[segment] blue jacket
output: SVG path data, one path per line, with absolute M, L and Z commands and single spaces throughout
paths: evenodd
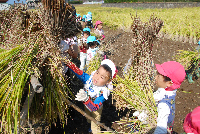
M 104 95 L 103 97 L 103 92 L 100 92 L 98 96 L 93 97 L 89 96 L 89 99 L 85 102 L 82 103 L 91 111 L 97 111 L 102 105 L 105 100 Z M 91 76 L 88 74 L 79 69 L 75 64 L 71 63 L 67 65 L 72 72 L 83 82 L 83 84 L 91 83 L 92 82 L 90 78 Z M 89 89 L 89 90 L 93 90 L 90 86 Z M 84 91 L 88 92 L 87 90 Z

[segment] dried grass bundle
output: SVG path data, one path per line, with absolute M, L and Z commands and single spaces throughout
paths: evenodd
M 116 82 L 116 88 L 114 91 L 114 96 L 113 98 L 117 101 L 116 103 L 117 109 L 122 109 L 127 108 L 133 110 L 141 111 L 144 110 L 147 112 L 148 116 L 148 124 L 144 126 L 141 122 L 137 122 L 140 120 L 132 120 L 132 122 L 127 122 L 127 124 L 137 125 L 137 127 L 133 129 L 133 128 L 129 130 L 131 131 L 129 132 L 134 131 L 134 133 L 147 133 L 152 128 L 156 126 L 157 111 L 155 103 L 153 96 L 154 83 L 153 76 L 154 76 L 153 65 L 152 52 L 153 42 L 161 28 L 163 24 L 163 21 L 154 17 L 155 16 L 151 16 L 149 22 L 150 23 L 142 23 L 139 17 L 134 17 L 133 23 L 131 29 L 132 27 L 133 35 L 133 45 L 134 47 L 132 60 L 127 74 L 124 79 L 117 77 Z
M 1 132 L 9 133 L 13 130 L 16 134 L 20 127 L 19 123 L 22 122 L 20 113 L 24 100 L 23 96 L 30 93 L 31 87 L 31 76 L 34 76 L 40 82 L 43 87 L 44 93 L 35 95 L 30 110 L 31 117 L 36 118 L 42 118 L 47 121 L 47 123 L 55 122 L 58 114 L 61 120 L 66 123 L 66 113 L 65 111 L 67 107 L 66 101 L 70 92 L 72 97 L 74 97 L 67 85 L 62 73 L 61 61 L 67 61 L 67 57 L 64 58 L 60 56 L 60 52 L 58 45 L 61 39 L 73 36 L 80 32 L 79 25 L 76 23 L 75 18 L 71 13 L 75 10 L 69 5 L 64 3 L 64 0 L 50 1 L 52 0 L 43 0 L 44 7 L 40 5 L 39 9 L 34 11 L 22 11 L 21 8 L 14 8 L 0 13 L 1 22 L 0 30 L 2 34 L 2 42 L 0 48 L 0 88 L 0 112 Z

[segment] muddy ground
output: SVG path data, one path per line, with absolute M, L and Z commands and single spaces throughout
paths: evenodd
M 122 70 L 125 65 L 130 57 L 132 52 L 132 45 L 131 41 L 132 37 L 132 32 L 125 32 L 122 30 L 112 30 L 108 28 L 104 28 L 105 36 L 106 36 L 105 41 L 107 42 L 111 42 L 110 46 L 106 49 L 108 57 L 118 66 L 119 71 L 118 75 L 122 76 Z M 191 112 L 195 107 L 200 106 L 200 95 L 197 93 L 200 93 L 199 84 L 200 86 L 200 79 L 194 79 L 195 83 L 190 85 L 186 79 L 181 86 L 177 93 L 176 100 L 176 110 L 174 126 L 174 131 L 179 134 L 184 132 L 182 127 L 183 121 L 187 113 Z M 194 50 L 192 49 L 198 45 L 192 45 L 188 43 L 177 42 L 170 39 L 163 38 L 158 36 L 153 45 L 153 57 L 154 63 L 159 64 L 171 60 L 173 60 L 173 56 L 177 53 L 177 50 Z M 87 123 L 86 118 L 72 108 L 70 108 L 70 114 L 68 117 L 68 122 L 64 129 L 60 129 L 59 122 L 56 126 L 56 128 L 53 124 L 49 133 L 56 134 L 56 133 L 60 134 L 65 132 L 67 134 L 87 134 L 89 126 Z M 128 110 L 122 111 L 117 111 L 115 107 L 112 103 L 112 96 L 110 95 L 108 100 L 104 102 L 104 107 L 101 120 L 102 123 L 105 123 L 105 125 L 113 129 L 113 123 L 111 122 L 117 121 L 124 116 L 125 116 Z M 75 93 L 83 86 L 79 80 L 75 79 L 72 82 L 73 89 Z M 83 109 L 83 104 L 80 102 L 74 101 L 74 103 Z

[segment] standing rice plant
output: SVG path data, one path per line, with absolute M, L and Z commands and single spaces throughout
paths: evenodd
M 60 54 L 60 49 L 57 47 L 60 40 L 73 36 L 80 32 L 79 26 L 78 26 L 72 13 L 75 10 L 63 0 L 42 0 L 43 3 L 36 12 L 28 11 L 23 11 L 19 8 L 11 9 L 5 12 L 1 12 L 2 21 L 0 31 L 4 37 L 1 44 L 0 55 L 0 120 L 1 128 L 0 132 L 9 133 L 19 133 L 20 128 L 25 126 L 20 126 L 21 119 L 21 110 L 23 110 L 23 105 L 24 99 L 29 91 L 29 84 L 33 89 L 31 81 L 32 76 L 36 77 L 43 87 L 43 92 L 34 95 L 32 105 L 30 106 L 30 113 L 28 112 L 30 119 L 35 119 L 36 123 L 41 118 L 49 124 L 56 121 L 58 115 L 64 124 L 65 123 L 67 114 L 65 111 L 68 107 L 66 102 L 69 98 L 67 97 L 70 93 L 73 99 L 73 95 L 71 91 L 68 87 L 64 77 L 63 78 L 61 61 L 66 61 L 70 59 L 67 57 L 63 58 Z M 35 92 L 38 92 L 38 89 L 34 89 Z
M 178 54 L 174 56 L 174 58 L 177 62 L 181 63 L 184 67 L 184 68 L 188 69 L 190 67 L 192 60 L 194 62 L 198 62 L 200 57 L 200 55 L 198 51 L 193 51 L 181 50 L 177 50 L 180 52 L 176 53 Z
M 118 76 L 116 80 L 116 85 L 115 83 L 116 88 L 113 92 L 114 98 L 116 102 L 117 109 L 122 109 L 127 108 L 131 110 L 136 111 L 136 110 L 140 112 L 145 110 L 148 115 L 147 124 L 144 124 L 137 119 L 131 117 L 130 120 L 126 121 L 125 126 L 130 125 L 135 127 L 130 128 L 130 132 L 139 133 L 146 133 L 156 126 L 157 110 L 155 102 L 153 97 L 154 83 L 154 77 L 152 52 L 153 42 L 160 30 L 163 24 L 163 21 L 151 15 L 149 22 L 145 23 L 141 22 L 140 18 L 136 16 L 133 20 L 133 23 L 131 27 L 133 34 L 133 57 L 131 57 L 131 64 L 128 70 L 128 72 L 124 79 Z M 124 124 L 124 120 L 120 120 L 117 124 Z

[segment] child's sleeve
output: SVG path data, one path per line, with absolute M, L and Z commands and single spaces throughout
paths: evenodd
M 167 125 L 168 119 L 170 112 L 169 106 L 165 103 L 159 103 L 158 106 L 158 115 L 157 122 L 157 126 L 154 132 L 154 134 L 162 134 L 167 133 Z
M 87 106 L 87 109 L 88 107 L 90 111 L 97 111 L 101 106 L 105 100 L 106 99 L 102 96 L 104 95 L 97 97 L 93 103 L 92 100 L 90 98 L 85 102 L 82 103 Z
M 85 73 L 77 67 L 74 63 L 71 62 L 68 64 L 67 65 L 72 72 L 85 84 L 86 84 L 86 81 L 90 78 L 90 74 L 89 76 L 87 73 Z

